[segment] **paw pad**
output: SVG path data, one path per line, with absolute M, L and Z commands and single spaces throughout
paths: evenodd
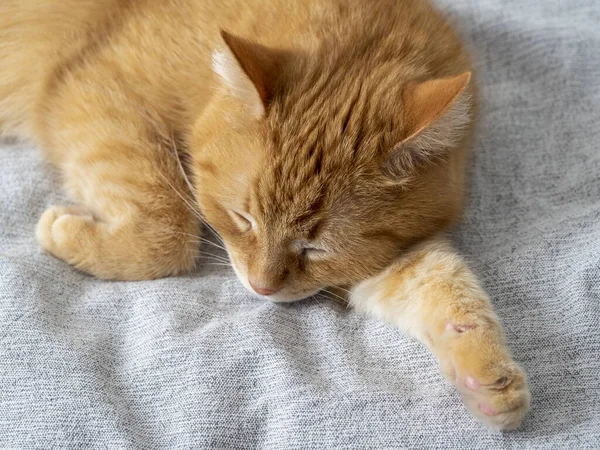
M 490 406 L 486 404 L 482 403 L 483 404 L 479 404 L 479 410 L 488 416 L 496 416 L 497 414 L 497 412 Z
M 474 377 L 468 376 L 465 379 L 465 384 L 469 389 L 474 390 L 478 389 L 481 385 Z
M 446 326 L 446 330 L 454 332 L 461 334 L 465 332 L 476 328 L 476 326 L 474 325 L 462 324 L 456 324 L 449 322 Z

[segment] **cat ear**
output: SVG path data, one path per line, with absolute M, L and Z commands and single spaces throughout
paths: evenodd
M 221 78 L 233 96 L 239 99 L 255 117 L 260 118 L 264 117 L 268 106 L 273 96 L 276 80 L 286 56 L 283 51 L 269 48 L 233 35 L 221 29 L 221 35 L 227 47 L 221 51 L 213 52 L 213 69 Z
M 407 86 L 404 93 L 404 108 L 406 112 L 406 127 L 405 132 L 408 136 L 395 146 L 389 158 L 389 170 L 396 175 L 408 175 L 414 168 L 435 157 L 443 155 L 444 151 L 454 146 L 461 137 L 470 120 L 471 99 L 467 89 L 471 78 L 471 73 L 467 72 L 457 76 L 412 83 Z

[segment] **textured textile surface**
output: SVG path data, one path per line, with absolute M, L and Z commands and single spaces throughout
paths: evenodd
M 204 263 L 194 275 L 140 283 L 102 282 L 86 276 L 40 251 L 34 240 L 35 223 L 46 206 L 65 201 L 57 181 L 34 148 L 13 143 L 0 145 L 0 449 L 102 448 L 119 449 L 213 448 L 330 449 L 349 448 L 600 449 L 600 4 L 595 0 L 548 0 L 540 3 L 517 0 L 447 0 L 443 3 L 473 48 L 483 92 L 482 120 L 471 169 L 472 185 L 468 211 L 452 237 L 490 294 L 506 329 L 509 346 L 529 374 L 533 398 L 532 409 L 521 430 L 506 433 L 490 431 L 470 417 L 452 386 L 442 378 L 428 350 L 389 326 L 318 298 L 286 306 L 269 304 L 248 296 L 228 268 Z

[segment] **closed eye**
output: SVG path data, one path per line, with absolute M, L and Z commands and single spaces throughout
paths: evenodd
M 231 210 L 229 210 L 230 215 L 238 228 L 243 232 L 247 232 L 251 230 L 256 228 L 256 222 L 254 218 L 248 213 Z
M 304 254 L 322 254 L 326 253 L 326 250 L 318 248 L 312 247 L 305 247 L 302 249 Z
M 326 255 L 328 251 L 322 248 L 306 245 L 305 246 L 301 246 L 300 249 L 302 256 L 307 257 L 322 257 Z

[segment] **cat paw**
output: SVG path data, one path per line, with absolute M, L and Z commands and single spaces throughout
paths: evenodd
M 46 210 L 42 215 L 38 223 L 36 231 L 36 238 L 40 245 L 47 251 L 55 256 L 72 264 L 77 264 L 80 257 L 79 253 L 88 231 L 94 224 L 93 216 L 86 210 L 80 207 L 72 206 L 66 207 L 52 207 Z
M 515 429 L 519 427 L 530 406 L 530 394 L 525 374 L 517 365 L 510 368 L 493 367 L 480 374 L 469 374 L 457 378 L 456 383 L 466 405 L 475 416 L 491 427 L 506 430 Z
M 187 238 L 182 238 L 182 234 L 174 233 L 165 234 L 162 228 L 155 227 L 149 218 L 144 223 L 123 220 L 118 224 L 111 224 L 104 221 L 97 221 L 89 211 L 80 207 L 51 207 L 42 214 L 36 230 L 37 240 L 44 249 L 53 255 L 69 263 L 84 272 L 102 279 L 135 280 L 143 280 L 163 277 L 191 270 L 194 266 L 197 253 L 197 246 Z M 147 231 L 160 230 L 153 233 Z
M 446 367 L 451 368 L 446 373 L 454 382 L 462 396 L 465 404 L 474 416 L 493 428 L 506 430 L 518 428 L 529 409 L 530 403 L 530 393 L 525 372 L 516 364 L 502 346 L 498 344 L 485 344 L 486 339 L 472 339 L 470 344 L 461 348 L 455 348 L 451 363 L 445 362 Z

